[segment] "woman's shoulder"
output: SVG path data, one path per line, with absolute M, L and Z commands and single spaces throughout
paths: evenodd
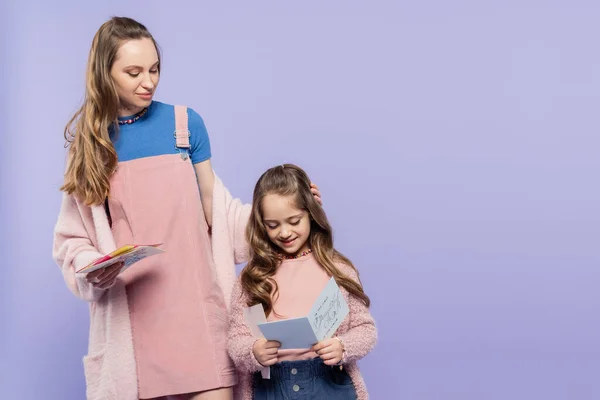
M 153 100 L 151 105 L 150 107 L 151 111 L 153 107 L 154 110 L 161 111 L 173 111 L 175 106 L 172 104 L 167 103 L 159 101 Z
M 187 109 L 188 123 L 188 128 L 192 133 L 199 130 L 204 130 L 205 126 L 204 121 L 200 114 L 194 109 L 186 105 L 180 105 Z M 166 115 L 174 115 L 175 106 L 176 105 L 159 101 L 153 101 L 152 106 L 159 114 Z
M 154 107 L 158 110 L 160 110 L 173 111 L 176 105 L 160 101 L 158 101 L 154 100 L 152 103 L 152 107 Z M 178 107 L 185 107 L 187 110 L 189 116 L 200 117 L 200 115 L 194 108 L 184 104 L 179 104 Z
M 161 112 L 174 112 L 175 106 L 177 105 L 169 103 L 155 100 L 153 100 L 151 105 L 150 108 Z M 191 107 L 184 104 L 179 104 L 176 106 L 181 107 L 183 107 L 187 109 L 188 115 L 199 115 L 197 111 L 196 111 Z

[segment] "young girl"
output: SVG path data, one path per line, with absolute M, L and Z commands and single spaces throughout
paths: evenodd
M 240 374 L 240 389 L 244 399 L 367 399 L 368 395 L 356 362 L 374 347 L 377 336 L 375 325 L 368 309 L 370 302 L 361 285 L 357 271 L 351 262 L 333 247 L 332 229 L 323 210 L 311 195 L 309 178 L 303 170 L 293 165 L 288 164 L 269 169 L 260 178 L 255 187 L 251 215 L 246 234 L 250 247 L 250 260 L 242 272 L 233 290 L 230 319 L 228 350 Z M 311 348 L 279 351 L 280 343 L 253 337 L 244 317 L 244 308 L 262 303 L 268 321 L 306 316 L 331 276 L 340 287 L 351 311 L 333 337 L 316 344 Z M 260 369 L 270 365 L 270 379 L 262 379 Z
M 226 307 L 235 278 L 235 264 L 248 258 L 244 234 L 250 209 L 232 198 L 212 170 L 209 139 L 202 118 L 191 109 L 152 100 L 160 79 L 161 62 L 157 44 L 144 25 L 129 18 L 115 17 L 103 24 L 94 37 L 89 55 L 84 103 L 65 129 L 70 146 L 68 166 L 65 175 L 63 200 L 54 236 L 53 257 L 61 268 L 68 287 L 74 294 L 90 303 L 89 352 L 84 361 L 88 400 L 131 400 L 175 397 L 179 399 L 231 399 L 236 375 L 226 349 L 228 311 Z M 165 252 L 140 262 L 122 273 L 120 263 L 85 275 L 75 273 L 82 267 L 123 245 L 161 243 Z

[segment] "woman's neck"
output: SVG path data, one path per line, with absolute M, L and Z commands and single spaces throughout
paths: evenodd
M 121 117 L 126 117 L 134 115 L 139 113 L 144 109 L 143 107 L 127 106 L 120 106 L 118 110 L 118 116 Z

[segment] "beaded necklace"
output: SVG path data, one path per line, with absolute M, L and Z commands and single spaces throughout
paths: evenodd
M 124 120 L 120 120 L 118 121 L 119 125 L 131 124 L 137 121 L 138 120 L 147 113 L 148 109 L 149 108 L 144 108 L 144 109 L 132 117 L 128 119 Z
M 301 253 L 294 255 L 283 254 L 281 255 L 283 259 L 290 260 L 299 258 L 307 255 L 311 253 L 312 253 L 312 249 L 307 249 L 309 250 L 304 251 Z

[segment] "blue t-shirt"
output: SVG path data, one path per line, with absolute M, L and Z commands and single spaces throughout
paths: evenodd
M 111 136 L 119 161 L 127 161 L 147 157 L 169 154 L 177 154 L 181 151 L 174 146 L 176 142 L 174 137 L 175 127 L 174 105 L 153 101 L 144 115 L 136 121 L 130 124 L 119 125 L 118 133 L 111 132 Z M 190 147 L 189 152 L 192 163 L 196 164 L 211 158 L 210 143 L 207 130 L 200 115 L 188 107 L 188 128 L 190 132 Z M 123 117 L 118 120 L 126 120 L 132 117 Z

